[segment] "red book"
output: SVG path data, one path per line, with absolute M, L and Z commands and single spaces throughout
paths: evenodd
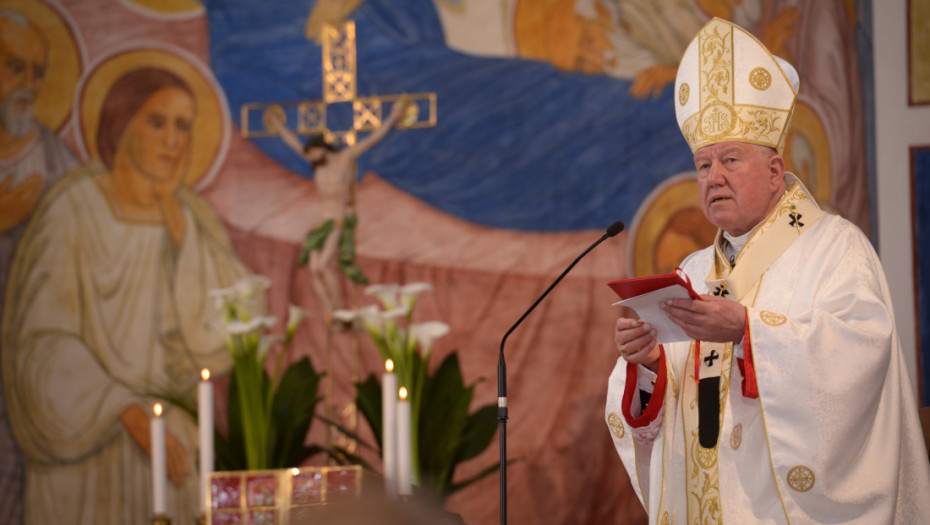
M 694 291 L 691 285 L 690 280 L 681 268 L 676 268 L 674 272 L 667 274 L 644 277 L 621 279 L 611 281 L 607 284 L 623 299 L 628 299 L 658 290 L 672 286 L 680 286 L 684 288 L 692 299 L 701 300 L 703 299 Z

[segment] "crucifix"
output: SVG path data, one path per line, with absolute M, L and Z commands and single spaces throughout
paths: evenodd
M 322 222 L 307 234 L 300 263 L 310 263 L 313 286 L 322 305 L 327 329 L 328 404 L 330 419 L 341 420 L 351 431 L 357 428 L 356 404 L 350 403 L 337 415 L 334 397 L 333 342 L 332 311 L 342 307 L 340 278 L 333 266 L 337 266 L 343 277 L 357 284 L 368 282 L 354 260 L 355 194 L 357 179 L 355 162 L 358 156 L 382 138 L 392 128 L 422 128 L 436 126 L 436 93 L 416 93 L 358 96 L 355 23 L 348 21 L 338 26 L 324 25 L 322 31 L 322 100 L 289 102 L 247 103 L 241 107 L 241 131 L 245 138 L 279 137 L 312 165 Z M 358 338 L 352 334 L 352 382 L 359 383 Z M 330 111 L 335 117 L 345 116 L 351 107 L 351 125 L 341 127 L 330 119 Z M 331 427 L 330 440 L 346 441 Z M 341 444 L 351 451 L 356 446 L 353 439 Z M 305 145 L 299 142 L 299 135 L 311 136 Z M 390 109 L 390 116 L 384 117 L 385 109 Z M 359 139 L 360 132 L 369 134 Z
M 398 124 L 398 128 L 416 128 L 435 127 L 437 120 L 436 93 L 416 93 L 358 96 L 357 88 L 356 34 L 354 21 L 348 21 L 338 27 L 329 25 L 323 27 L 322 42 L 322 100 L 310 101 L 260 103 L 245 103 L 241 108 L 241 133 L 246 138 L 272 137 L 278 135 L 269 121 L 275 114 L 283 115 L 286 123 L 290 124 L 290 116 L 294 117 L 294 130 L 302 136 L 321 132 L 328 142 L 335 145 L 355 145 L 359 132 L 369 132 L 381 127 L 384 110 L 402 99 L 408 100 L 410 104 L 402 120 Z M 335 129 L 327 126 L 327 116 L 329 108 L 342 104 L 352 104 L 352 125 L 347 129 Z

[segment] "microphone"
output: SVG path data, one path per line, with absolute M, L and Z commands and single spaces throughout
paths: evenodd
M 577 257 L 552 283 L 508 330 L 502 338 L 500 346 L 498 369 L 498 410 L 500 450 L 500 525 L 506 525 L 506 469 L 507 465 L 506 446 L 506 422 L 508 418 L 506 390 L 506 367 L 504 357 L 504 348 L 507 338 L 551 291 L 574 267 L 578 262 L 603 241 L 620 233 L 625 227 L 623 221 L 616 221 L 607 228 L 604 234 Z
M 615 236 L 623 230 L 625 226 L 622 221 L 616 221 L 607 228 L 605 234 L 605 238 L 607 238 Z

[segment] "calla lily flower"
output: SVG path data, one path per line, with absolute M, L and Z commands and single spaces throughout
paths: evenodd
M 301 307 L 291 304 L 288 310 L 288 318 L 286 326 L 286 341 L 290 341 L 293 337 L 299 324 L 307 317 L 309 316 L 309 312 Z
M 435 341 L 449 333 L 450 329 L 449 325 L 443 322 L 436 321 L 427 322 L 414 324 L 411 328 L 411 333 L 414 339 L 419 343 L 424 359 L 427 358 Z
M 405 306 L 409 309 L 412 309 L 418 295 L 424 292 L 433 292 L 434 288 L 431 284 L 423 282 L 418 282 L 403 285 L 399 291 L 401 305 Z
M 385 309 L 389 310 L 398 306 L 398 298 L 400 290 L 400 286 L 396 284 L 376 284 L 368 286 L 365 290 L 365 294 L 376 296 Z
M 276 318 L 272 316 L 258 316 L 246 321 L 232 321 L 226 324 L 227 331 L 232 335 L 244 335 L 252 333 L 261 328 L 272 328 L 276 322 Z
M 279 334 L 272 335 L 261 336 L 258 348 L 258 360 L 263 362 L 265 359 L 271 347 L 280 342 L 285 342 L 285 337 Z

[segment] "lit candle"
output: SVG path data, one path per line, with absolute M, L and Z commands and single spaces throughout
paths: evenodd
M 156 403 L 153 408 L 154 416 L 151 422 L 151 450 L 152 472 L 153 496 L 153 509 L 155 515 L 166 515 L 166 465 L 165 442 L 165 432 L 164 421 L 162 417 L 162 404 Z
M 209 488 L 209 474 L 213 471 L 214 459 L 214 422 L 213 389 L 209 370 L 205 368 L 201 372 L 202 380 L 198 386 L 198 416 L 200 459 L 200 500 L 199 507 L 201 514 L 205 514 L 207 497 Z
M 403 496 L 407 496 L 412 495 L 411 436 L 411 410 L 410 403 L 407 398 L 408 395 L 406 387 L 400 387 L 398 394 L 399 398 L 397 405 L 397 434 L 398 438 L 397 442 L 398 452 L 397 457 L 398 479 L 398 493 Z
M 397 483 L 398 479 L 397 462 L 397 395 L 397 379 L 393 371 L 394 365 L 392 359 L 387 359 L 385 363 L 385 372 L 382 378 L 382 446 L 383 472 L 385 480 L 385 489 L 388 496 L 393 497 L 397 495 Z

